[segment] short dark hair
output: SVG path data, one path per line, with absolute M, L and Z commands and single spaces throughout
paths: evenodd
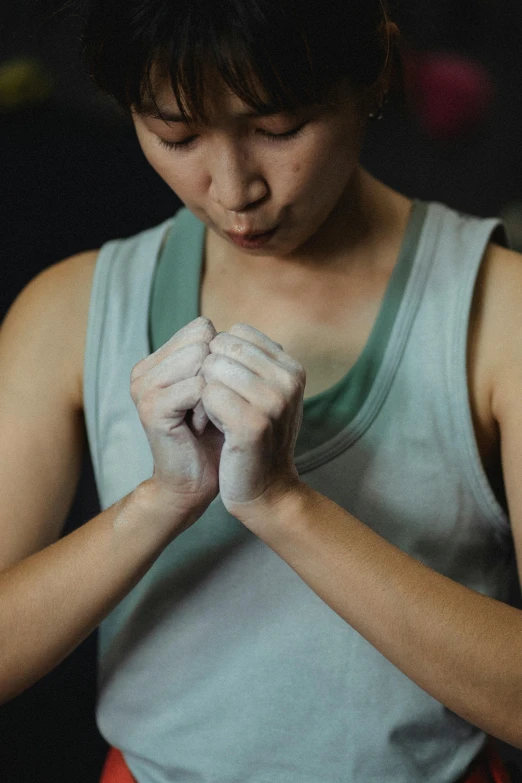
M 369 86 L 377 84 L 395 54 L 395 37 L 390 33 L 388 0 L 231 0 L 93 0 L 81 38 L 83 56 L 91 78 L 103 93 L 112 97 L 125 112 L 139 112 L 151 105 L 163 116 L 157 104 L 152 76 L 154 68 L 159 78 L 169 78 L 183 119 L 207 122 L 206 101 L 207 76 L 211 70 L 221 77 L 231 90 L 256 111 L 270 109 L 287 110 L 324 102 L 331 89 L 347 78 L 355 86 Z

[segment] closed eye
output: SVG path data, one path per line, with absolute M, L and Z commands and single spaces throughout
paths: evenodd
M 275 143 L 284 141 L 291 138 L 295 138 L 301 135 L 307 123 L 307 121 L 296 128 L 281 134 L 276 134 L 260 129 L 259 129 L 258 133 L 268 140 Z M 199 136 L 196 135 L 180 142 L 173 142 L 157 137 L 157 141 L 159 145 L 170 150 L 189 149 Z
M 306 122 L 296 128 L 289 131 L 285 133 L 279 134 L 273 134 L 263 130 L 259 130 L 260 134 L 266 137 L 275 141 L 279 140 L 283 140 L 289 138 L 294 138 L 300 136 L 304 129 L 307 124 Z

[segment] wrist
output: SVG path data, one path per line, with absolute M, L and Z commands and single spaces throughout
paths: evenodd
M 209 504 L 202 503 L 200 498 L 190 498 L 179 494 L 159 482 L 152 477 L 139 485 L 134 492 L 135 502 L 141 507 L 145 509 L 147 514 L 154 520 L 154 526 L 160 534 L 162 533 L 172 540 L 182 533 L 196 521 L 204 512 Z
M 235 506 L 232 514 L 255 534 L 259 535 L 261 531 L 265 531 L 270 527 L 278 528 L 283 520 L 293 516 L 293 512 L 303 504 L 306 504 L 310 494 L 313 490 L 304 482 L 297 480 L 268 493 L 253 501 Z

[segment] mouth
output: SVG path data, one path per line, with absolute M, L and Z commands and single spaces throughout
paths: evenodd
M 259 232 L 244 234 L 240 234 L 233 232 L 226 232 L 227 235 L 232 242 L 241 247 L 253 249 L 261 247 L 271 240 L 280 226 L 276 226 L 275 228 L 265 232 Z

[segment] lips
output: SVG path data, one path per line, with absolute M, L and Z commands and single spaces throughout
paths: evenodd
M 227 231 L 226 233 L 231 239 L 244 240 L 248 240 L 248 241 L 256 239 L 270 233 L 275 230 L 276 227 L 260 231 L 243 232 L 239 233 L 231 231 Z
M 236 232 L 226 232 L 231 242 L 244 249 L 259 249 L 271 241 L 280 226 L 276 226 L 276 227 L 266 232 L 259 233 L 255 232 L 244 234 L 239 234 Z

